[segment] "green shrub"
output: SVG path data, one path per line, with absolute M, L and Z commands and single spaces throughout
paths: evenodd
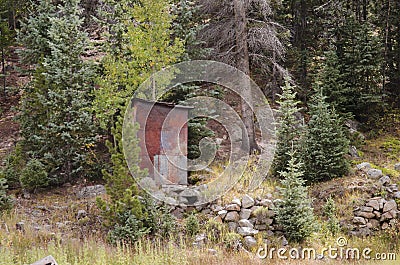
M 109 242 L 114 244 L 123 243 L 132 244 L 138 240 L 144 235 L 148 234 L 150 232 L 150 228 L 144 226 L 143 222 L 136 217 L 131 211 L 128 211 L 118 215 L 118 219 L 115 225 L 112 230 L 110 230 L 108 234 L 108 238 Z
M 330 233 L 334 236 L 340 231 L 340 225 L 336 215 L 336 206 L 334 200 L 331 198 L 333 197 L 329 197 L 326 202 L 323 209 L 324 214 L 327 218 L 327 228 Z
M 4 211 L 6 211 L 12 208 L 13 206 L 13 200 L 7 195 L 6 191 L 8 187 L 6 183 L 7 183 L 6 179 L 2 178 L 0 178 L 0 213 Z
M 242 238 L 242 236 L 236 233 L 232 232 L 229 232 L 224 235 L 223 242 L 225 247 L 230 250 L 236 250 L 239 248 Z
M 219 242 L 224 239 L 225 234 L 227 233 L 228 229 L 226 225 L 213 219 L 209 219 L 206 223 L 205 226 L 205 230 L 207 238 L 210 242 L 216 243 Z
M 12 153 L 7 156 L 5 160 L 5 165 L 4 169 L 0 172 L 0 178 L 2 177 L 6 179 L 9 187 L 14 188 L 16 188 L 20 186 L 20 178 L 21 172 L 25 165 L 25 162 L 22 153 L 21 145 L 17 144 L 16 148 L 14 149 Z
M 192 237 L 193 236 L 197 234 L 199 232 L 200 228 L 199 222 L 197 218 L 194 214 L 190 214 L 185 220 L 185 230 L 187 235 Z
M 33 191 L 41 187 L 45 187 L 49 185 L 49 180 L 47 171 L 45 167 L 41 162 L 40 160 L 36 159 L 31 159 L 26 165 L 24 169 L 23 169 L 21 173 L 20 180 L 22 187 L 30 191 Z

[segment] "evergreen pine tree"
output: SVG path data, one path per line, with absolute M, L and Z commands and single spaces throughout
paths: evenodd
M 348 169 L 348 164 L 345 156 L 349 146 L 349 142 L 344 133 L 341 119 L 336 113 L 335 109 L 331 109 L 320 90 L 313 97 L 310 107 L 310 120 L 308 124 L 302 147 L 302 158 L 304 162 L 304 167 L 306 174 L 306 179 L 309 183 L 317 181 L 329 180 L 336 177 L 340 177 L 347 173 Z
M 26 155 L 27 165 L 31 159 L 36 159 L 46 168 L 48 181 L 42 180 L 42 183 L 57 184 L 82 176 L 91 177 L 93 173 L 92 168 L 88 163 L 90 151 L 96 142 L 96 130 L 91 109 L 92 100 L 90 96 L 93 88 L 94 70 L 91 63 L 82 59 L 85 49 L 90 45 L 88 37 L 82 27 L 83 20 L 81 17 L 82 11 L 79 0 L 64 0 L 56 7 L 49 1 L 40 1 L 37 9 L 45 12 L 30 17 L 20 32 L 20 40 L 27 49 L 21 53 L 23 61 L 31 63 L 37 66 L 32 82 L 23 97 L 19 119 L 23 138 L 22 143 L 22 148 Z
M 343 114 L 347 114 L 352 112 L 357 101 L 356 96 L 345 80 L 341 71 L 342 67 L 339 61 L 339 59 L 334 47 L 330 47 L 332 48 L 325 53 L 325 60 L 322 68 L 317 77 L 316 83 L 319 85 L 323 93 L 326 97 L 327 102 L 331 104 L 331 106 L 338 110 L 339 113 Z
M 296 120 L 295 114 L 301 109 L 298 107 L 299 101 L 296 100 L 296 92 L 294 91 L 294 87 L 290 84 L 290 80 L 286 78 L 285 84 L 282 88 L 282 94 L 277 96 L 281 99 L 277 102 L 280 104 L 279 115 L 279 119 L 277 125 L 277 146 L 275 152 L 272 168 L 273 175 L 277 176 L 280 172 L 285 170 L 287 165 L 290 158 L 289 152 L 294 148 L 296 151 L 299 147 L 299 143 L 301 135 L 303 131 L 301 121 Z
M 301 163 L 297 162 L 294 152 L 290 152 L 288 155 L 290 159 L 287 164 L 286 171 L 281 171 L 280 175 L 283 179 L 281 180 L 282 186 L 279 190 L 282 197 L 282 201 L 275 210 L 276 212 L 276 221 L 283 227 L 285 235 L 290 241 L 297 242 L 302 242 L 316 230 L 316 225 L 312 207 L 311 205 L 311 201 L 308 197 L 307 191 L 307 187 L 304 186 L 305 182 L 303 179 L 303 172 L 301 169 Z
M 161 214 L 153 201 L 137 188 L 135 180 L 132 175 L 137 179 L 146 176 L 147 172 L 139 168 L 139 153 L 138 140 L 136 133 L 138 129 L 133 120 L 123 120 L 126 109 L 131 110 L 131 106 L 127 105 L 137 88 L 154 73 L 171 64 L 177 62 L 183 52 L 183 43 L 177 39 L 171 40 L 171 26 L 173 17 L 170 12 L 169 2 L 164 0 L 144 0 L 139 2 L 106 0 L 106 5 L 111 11 L 103 11 L 102 14 L 109 28 L 106 36 L 108 41 L 105 48 L 106 54 L 102 62 L 103 74 L 98 80 L 99 88 L 95 92 L 94 110 L 102 128 L 110 130 L 112 141 L 107 142 L 108 149 L 111 156 L 111 169 L 103 172 L 110 201 L 98 200 L 98 206 L 102 211 L 107 225 L 110 229 L 110 235 L 113 241 L 122 240 L 136 241 L 142 234 L 153 233 L 162 226 L 155 220 L 158 213 L 168 219 L 168 215 Z M 128 146 L 122 144 L 123 137 Z M 134 115 L 126 115 L 125 117 L 132 117 Z

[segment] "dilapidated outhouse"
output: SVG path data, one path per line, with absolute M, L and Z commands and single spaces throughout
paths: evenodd
M 187 185 L 187 153 L 188 131 L 187 123 L 189 111 L 192 107 L 183 106 L 159 102 L 153 102 L 140 99 L 133 99 L 133 110 L 134 120 L 139 123 L 140 127 L 138 134 L 141 151 L 140 155 L 141 161 L 140 168 L 147 168 L 149 172 L 150 177 L 152 177 L 158 185 L 166 185 L 170 184 L 179 185 Z

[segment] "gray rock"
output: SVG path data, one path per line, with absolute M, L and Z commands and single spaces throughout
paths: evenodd
M 246 227 L 238 227 L 237 229 L 237 233 L 243 236 L 250 236 L 254 235 L 258 233 L 258 230 L 252 229 L 254 228 Z
M 269 225 L 271 225 L 273 223 L 273 219 L 269 218 L 263 220 L 264 222 L 264 224 Z
M 354 217 L 353 222 L 354 224 L 365 225 L 367 223 L 365 219 L 362 217 Z
M 242 209 L 240 212 L 240 219 L 249 219 L 251 215 L 252 211 L 251 209 Z
M 250 208 L 255 205 L 255 200 L 247 194 L 243 196 L 242 201 L 242 207 L 245 208 Z
M 367 224 L 367 227 L 371 229 L 378 228 L 380 224 L 380 222 L 379 221 L 375 219 L 371 219 Z
M 236 231 L 238 227 L 238 224 L 235 222 L 229 222 L 228 225 L 228 229 L 233 232 L 237 232 Z
M 383 198 L 380 198 L 379 200 L 379 204 L 380 210 L 383 210 L 384 206 L 387 201 Z
M 83 188 L 79 191 L 77 192 L 77 196 L 79 199 L 83 199 L 95 197 L 106 193 L 106 189 L 105 189 L 104 185 L 96 185 L 94 186 L 88 186 Z
M 282 246 L 287 246 L 288 245 L 288 241 L 283 235 L 282 237 Z
M 238 212 L 234 211 L 230 211 L 230 213 L 229 211 L 225 217 L 225 221 L 228 222 L 237 222 L 239 220 L 240 216 L 239 216 Z
M 349 153 L 352 157 L 357 158 L 359 158 L 358 152 L 356 147 L 354 146 L 350 146 L 349 149 Z
M 371 207 L 376 210 L 379 210 L 379 204 L 378 200 L 369 200 L 366 205 L 366 206 Z
M 370 219 L 375 217 L 375 214 L 371 212 L 361 212 L 363 211 L 359 212 L 355 215 L 357 216 L 365 218 Z
M 218 212 L 222 210 L 224 210 L 224 208 L 222 206 L 213 204 L 212 206 L 211 204 L 211 208 L 213 212 Z
M 398 199 L 400 198 L 400 192 L 398 191 L 393 194 L 393 198 Z
M 241 219 L 240 221 L 239 219 L 238 225 L 241 227 L 245 227 L 254 228 L 254 226 L 249 220 L 245 219 Z
M 195 240 L 194 241 L 195 245 L 200 246 L 204 245 L 206 239 L 206 235 L 204 234 L 199 234 L 195 236 Z
M 218 216 L 220 216 L 223 220 L 225 218 L 228 212 L 229 211 L 223 210 L 222 210 L 218 212 Z
M 194 189 L 190 189 L 188 188 L 186 189 L 180 193 L 180 196 L 187 199 L 189 205 L 190 204 L 194 204 L 198 201 L 201 196 L 200 192 Z
M 185 197 L 179 196 L 178 199 L 180 205 L 185 205 L 185 206 L 189 205 L 189 200 Z
M 250 208 L 251 212 L 251 217 L 254 217 L 255 216 L 254 213 L 257 209 L 261 208 L 263 206 L 254 206 Z
M 398 187 L 397 184 L 390 184 L 389 187 L 392 191 L 393 192 L 397 192 L 398 191 Z
M 386 222 L 385 221 L 382 225 L 382 230 L 387 230 L 385 229 L 389 228 L 389 224 Z
M 387 201 L 384 205 L 383 212 L 387 212 L 392 210 L 395 209 L 397 210 L 397 204 L 394 200 L 391 200 Z
M 276 199 L 274 200 L 273 201 L 274 205 L 276 206 L 284 202 L 283 201 L 282 199 Z
M 78 221 L 79 220 L 86 217 L 87 216 L 87 212 L 84 210 L 78 210 L 76 217 Z
M 260 201 L 260 205 L 268 208 L 269 209 L 273 208 L 274 206 L 272 200 L 268 199 L 265 199 Z
M 392 219 L 393 219 L 394 216 L 393 215 L 392 211 L 388 211 L 390 212 L 383 213 L 380 219 L 381 223 L 382 221 L 386 221 Z
M 156 191 L 158 189 L 157 185 L 153 179 L 149 177 L 142 178 L 139 182 L 140 187 L 146 190 L 151 191 Z
M 390 184 L 391 180 L 389 176 L 384 176 L 379 179 L 379 183 L 383 184 L 381 185 L 386 185 Z
M 251 236 L 245 236 L 244 239 L 244 245 L 249 248 L 251 248 L 257 245 L 257 242 L 255 238 Z
M 240 206 L 242 206 L 242 201 L 241 203 L 240 199 L 236 198 L 232 200 L 232 204 L 236 204 Z
M 256 224 L 254 227 L 256 230 L 263 231 L 267 230 L 268 226 L 265 224 Z
M 219 223 L 223 223 L 223 219 L 219 216 L 216 216 L 212 219 L 215 221 Z
M 382 177 L 383 175 L 382 171 L 378 169 L 369 169 L 367 172 L 367 176 L 372 179 L 378 179 Z
M 374 213 L 376 218 L 380 219 L 381 215 L 382 214 L 378 211 L 373 211 L 373 213 Z
M 164 192 L 160 191 L 155 191 L 157 192 L 152 193 L 152 196 L 161 202 L 164 202 L 166 197 Z
M 207 249 L 207 252 L 212 255 L 217 255 L 217 250 L 213 249 Z
M 400 171 L 400 163 L 396 163 L 394 166 L 394 170 L 399 171 Z
M 362 162 L 364 163 L 359 164 L 356 166 L 358 170 L 368 171 L 366 170 L 371 169 L 371 164 L 367 162 Z
M 351 230 L 350 235 L 359 237 L 363 237 L 367 236 L 371 234 L 371 230 L 367 227 L 363 227 L 365 228 L 359 228 L 358 230 L 352 231 Z
M 16 223 L 16 230 L 23 232 L 25 231 L 25 224 L 22 220 L 21 222 Z
M 165 203 L 171 205 L 178 205 L 178 201 L 175 199 L 171 197 L 165 197 Z
M 230 211 L 240 211 L 240 206 L 237 204 L 233 204 L 235 203 L 231 204 L 230 204 L 225 207 L 225 210 Z
M 274 236 L 274 232 L 271 230 L 267 230 L 266 233 L 267 236 L 270 237 Z
M 367 206 L 364 206 L 360 207 L 360 210 L 363 212 L 372 212 L 374 208 L 372 207 Z
M 165 184 L 161 186 L 163 192 L 164 192 L 170 196 L 174 195 L 175 196 L 180 193 L 187 189 L 187 187 L 186 185 L 170 184 Z M 148 181 L 151 183 L 152 183 L 152 179 Z
M 211 209 L 207 208 L 206 208 L 202 210 L 201 211 L 202 214 L 207 215 L 211 213 Z

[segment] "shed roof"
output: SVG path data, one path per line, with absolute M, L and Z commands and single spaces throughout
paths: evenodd
M 143 102 L 141 103 L 156 105 L 163 106 L 171 108 L 176 108 L 187 109 L 189 109 L 187 110 L 195 108 L 191 106 L 178 105 L 172 104 L 174 103 L 162 102 L 157 102 L 145 100 L 143 99 L 136 98 L 132 99 L 132 101 L 133 105 L 136 102 Z

